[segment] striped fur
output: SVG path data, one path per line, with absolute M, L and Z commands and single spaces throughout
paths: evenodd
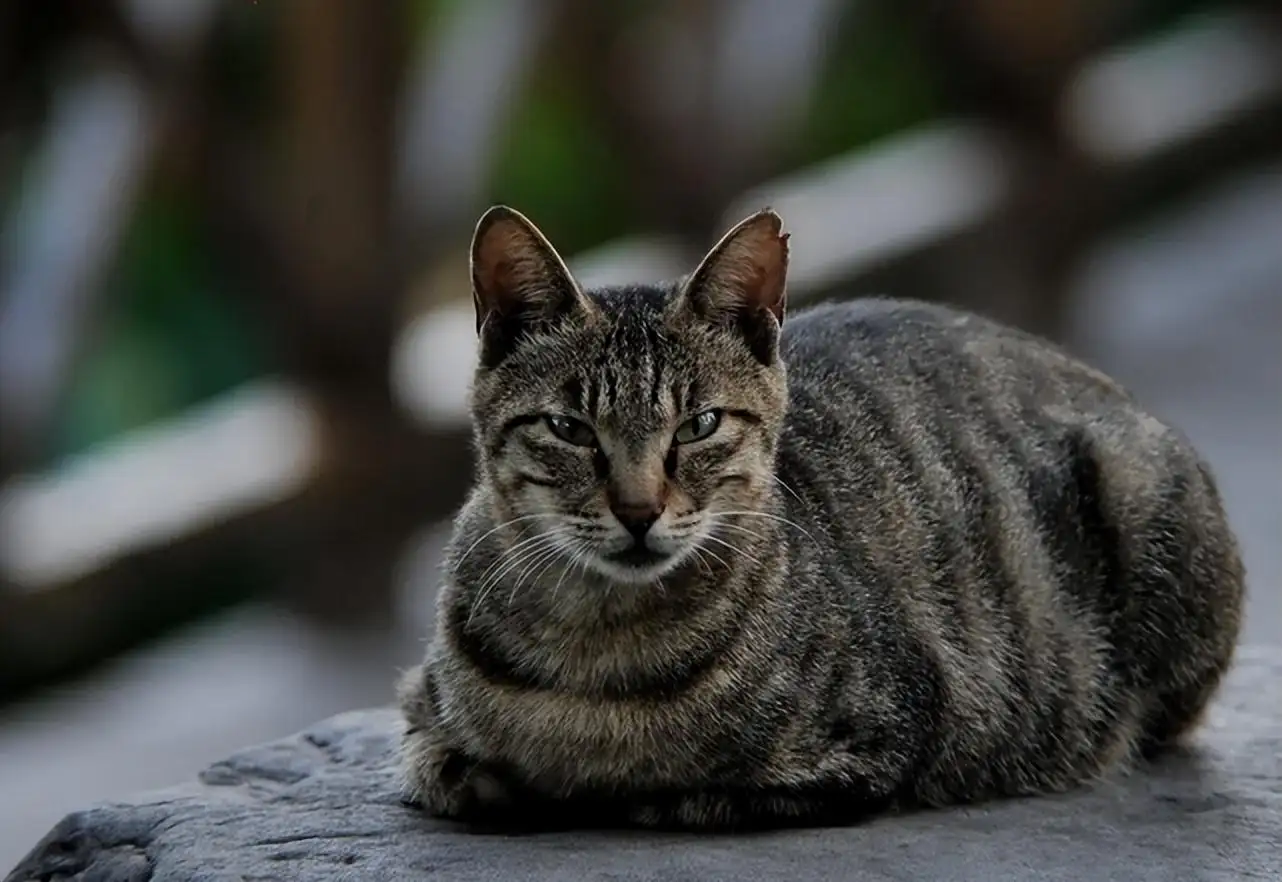
M 407 795 L 435 814 L 484 822 L 625 823 L 702 829 L 840 822 L 897 806 L 937 805 L 1070 789 L 1169 744 L 1193 726 L 1230 663 L 1239 628 L 1244 573 L 1211 474 L 1181 434 L 1146 414 L 1118 384 L 1040 340 L 943 306 L 873 299 L 819 307 L 778 322 L 757 295 L 752 254 L 786 267 L 786 239 L 765 237 L 732 255 L 737 263 L 681 284 L 581 292 L 540 236 L 531 248 L 547 262 L 534 291 L 478 294 L 478 319 L 489 358 L 476 373 L 473 408 L 480 479 L 457 521 L 428 657 L 401 681 Z M 596 557 L 617 532 L 609 496 L 658 481 L 668 502 L 660 524 L 678 562 L 654 580 L 622 578 Z M 539 418 L 550 411 L 576 414 L 600 436 L 592 450 L 559 441 Z M 711 405 L 726 414 L 707 441 L 675 447 L 672 432 L 690 414 Z M 727 294 L 714 309 L 699 309 L 697 297 Z M 529 223 L 511 212 L 509 236 Z

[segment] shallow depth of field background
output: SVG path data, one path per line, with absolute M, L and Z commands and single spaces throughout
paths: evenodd
M 1200 0 L 634 0 L 0 0 L 0 870 L 7 870 L 63 813 L 97 800 L 181 781 L 238 746 L 280 736 L 331 712 L 388 702 L 397 669 L 417 658 L 431 621 L 439 547 L 471 475 L 464 403 L 474 350 L 465 250 L 478 214 L 496 200 L 518 207 L 547 233 L 587 284 L 681 275 L 733 220 L 772 204 L 793 232 L 792 306 L 875 292 L 959 303 L 1050 336 L 1120 377 L 1157 413 L 1185 429 L 1215 467 L 1251 573 L 1247 641 L 1282 643 L 1282 23 L 1274 4 Z

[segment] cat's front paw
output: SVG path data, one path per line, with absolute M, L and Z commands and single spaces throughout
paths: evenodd
M 411 731 L 406 734 L 402 747 L 405 784 L 403 800 L 437 817 L 465 821 L 498 820 L 510 814 L 516 803 L 513 788 L 496 769 L 467 756 L 460 750 L 436 742 L 429 733 Z
M 632 824 L 655 829 L 691 831 L 724 831 L 781 828 L 804 825 L 825 816 L 823 803 L 780 790 L 738 790 L 706 789 L 666 795 L 661 798 L 639 802 L 630 808 L 628 815 Z
M 633 806 L 629 812 L 629 820 L 636 825 L 657 830 L 713 830 L 734 827 L 740 818 L 739 807 L 726 795 L 703 791 L 693 791 L 688 793 L 668 796 L 651 801 L 644 801 Z

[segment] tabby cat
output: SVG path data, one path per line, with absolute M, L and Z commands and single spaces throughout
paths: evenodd
M 927 303 L 874 299 L 820 306 L 784 320 L 788 238 L 776 213 L 764 210 L 735 226 L 682 282 L 583 291 L 545 237 L 520 213 L 499 205 L 480 219 L 470 258 L 480 350 L 471 403 L 479 479 L 456 522 L 430 650 L 400 683 L 406 797 L 435 815 L 484 823 L 601 823 L 708 829 L 847 822 L 877 811 L 1067 790 L 1169 745 L 1194 726 L 1230 663 L 1239 631 L 1244 572 L 1211 474 L 1186 439 L 1142 410 L 1119 384 L 1045 342 L 974 315 Z

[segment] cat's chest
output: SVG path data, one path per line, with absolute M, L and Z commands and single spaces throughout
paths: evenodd
M 689 782 L 700 774 L 718 739 L 724 737 L 710 702 L 698 694 L 664 701 L 614 700 L 564 692 L 504 686 L 485 681 L 474 672 L 455 670 L 446 679 L 442 693 L 444 715 L 472 755 L 514 766 L 530 783 L 553 791 L 577 788 L 660 787 Z

